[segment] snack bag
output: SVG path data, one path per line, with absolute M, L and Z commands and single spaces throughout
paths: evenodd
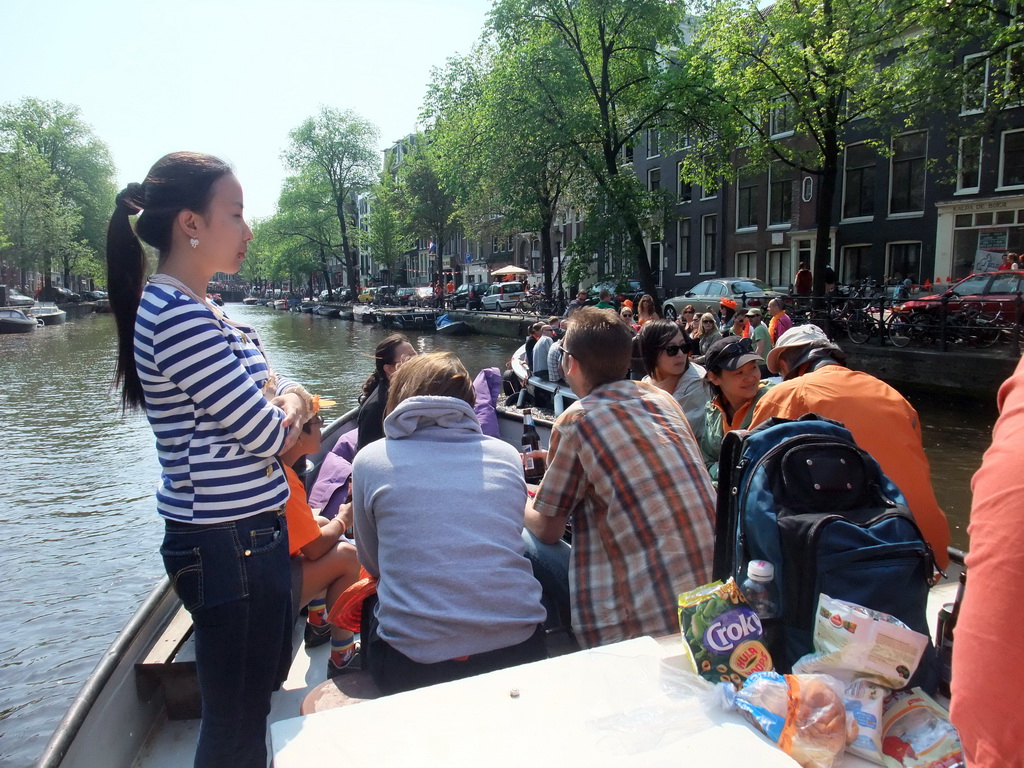
M 831 768 L 842 754 L 847 741 L 856 737 L 857 726 L 853 724 L 848 738 L 848 726 L 841 686 L 836 680 L 826 675 L 780 675 L 774 672 L 752 673 L 739 692 L 723 684 L 720 689 L 727 708 L 739 710 L 782 749 L 804 768 Z
M 917 667 L 929 642 L 928 637 L 910 629 L 899 620 L 890 615 L 820 594 L 813 638 L 815 653 L 802 657 L 793 666 L 794 674 L 821 672 L 849 682 L 856 678 L 865 679 L 891 689 L 903 689 Z
M 957 732 L 948 719 L 948 712 L 919 688 L 893 693 L 886 701 L 883 717 L 882 748 L 886 767 L 891 768 L 963 768 L 966 764 Z
M 760 620 L 756 613 L 748 607 L 734 579 L 730 578 L 726 583 L 716 582 L 678 595 L 678 612 L 684 647 L 697 674 L 712 682 L 728 682 L 739 688 L 752 673 L 773 670 L 772 657 L 762 641 L 763 632 Z
M 848 720 L 857 725 L 852 729 L 852 740 L 847 746 L 847 750 L 852 753 L 881 765 L 885 765 L 882 748 L 882 726 L 884 699 L 891 693 L 888 689 L 865 680 L 856 680 L 845 687 L 843 695 Z

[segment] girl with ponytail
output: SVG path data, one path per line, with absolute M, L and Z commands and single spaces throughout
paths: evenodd
M 361 405 L 358 417 L 357 452 L 369 443 L 384 437 L 383 425 L 385 408 L 389 393 L 389 382 L 402 364 L 418 354 L 415 349 L 404 334 L 395 333 L 389 335 L 378 343 L 374 354 L 375 370 L 362 385 Z
M 205 298 L 208 283 L 216 272 L 235 273 L 241 267 L 252 233 L 244 219 L 242 188 L 227 163 L 209 155 L 181 152 L 161 157 L 141 184 L 129 184 L 118 196 L 108 229 L 107 256 L 109 297 L 119 336 L 116 376 L 125 410 L 144 409 L 154 431 L 162 474 L 155 500 L 166 529 L 160 555 L 172 584 L 193 618 L 202 713 L 195 766 L 266 766 L 265 723 L 282 661 L 291 657 L 292 610 L 288 539 L 283 511 L 290 489 L 276 455 L 291 446 L 312 414 L 312 399 L 302 387 L 271 371 L 258 335 L 253 327 L 233 321 Z M 146 279 L 148 255 L 143 242 L 155 252 L 156 272 Z

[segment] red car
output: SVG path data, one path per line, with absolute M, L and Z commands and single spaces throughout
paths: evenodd
M 990 315 L 1000 314 L 1005 323 L 1010 324 L 1016 321 L 1021 288 L 1021 278 L 1024 272 L 1011 270 L 972 274 L 955 284 L 943 294 L 938 294 L 905 301 L 899 311 L 906 313 L 939 313 L 942 309 L 944 296 L 948 296 L 947 313 L 955 313 L 968 309 Z

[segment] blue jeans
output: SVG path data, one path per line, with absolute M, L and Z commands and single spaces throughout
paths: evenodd
M 160 551 L 167 572 L 179 597 L 193 618 L 198 677 L 202 700 L 202 717 L 194 765 L 198 768 L 223 768 L 227 766 L 266 768 L 266 724 L 272 691 L 277 687 L 284 658 L 290 658 L 292 617 L 289 551 L 285 518 L 275 510 L 228 523 L 202 525 L 165 521 L 165 537 Z
M 542 587 L 544 593 L 554 599 L 559 608 L 567 612 L 570 604 L 570 595 L 568 578 L 571 547 L 562 539 L 553 544 L 545 544 L 524 527 L 522 537 L 526 545 L 525 555 L 530 560 L 535 577 Z

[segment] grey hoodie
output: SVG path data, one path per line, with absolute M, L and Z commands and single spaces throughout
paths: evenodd
M 500 440 L 483 435 L 472 407 L 457 398 L 422 396 L 405 399 L 384 421 L 385 438 L 368 445 L 356 457 L 353 468 L 353 500 L 355 533 L 360 562 L 379 579 L 377 614 L 380 638 L 416 662 L 432 663 L 507 647 L 526 641 L 544 618 L 540 588 L 525 557 L 522 537 L 526 491 L 519 451 Z

